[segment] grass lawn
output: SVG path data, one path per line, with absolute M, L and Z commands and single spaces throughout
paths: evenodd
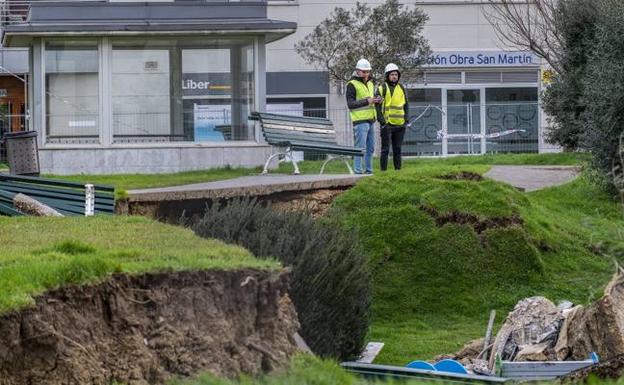
M 89 183 L 115 186 L 119 196 L 124 197 L 126 190 L 182 185 L 228 179 L 250 175 L 257 175 L 261 173 L 261 167 L 256 168 L 225 168 L 173 173 L 151 174 L 121 174 L 99 175 L 82 174 L 74 175 L 45 175 L 45 177 L 68 180 L 83 183 Z M 410 166 L 432 164 L 443 164 L 447 165 L 460 164 L 534 164 L 565 165 L 576 164 L 588 158 L 585 154 L 573 153 L 559 153 L 557 154 L 502 154 L 478 156 L 465 156 L 445 158 L 417 158 L 405 160 L 406 167 Z M 302 174 L 317 174 L 320 170 L 323 161 L 304 161 L 299 164 Z M 335 173 L 344 174 L 348 172 L 343 162 L 337 160 L 329 163 L 326 169 L 326 173 Z M 292 164 L 288 162 L 282 162 L 277 169 L 270 172 L 289 174 L 293 172 Z M 375 159 L 375 167 L 378 172 L 378 159 Z
M 401 172 L 390 171 L 364 180 L 336 200 L 334 212 L 346 225 L 357 229 L 365 251 L 369 254 L 374 282 L 373 321 L 368 340 L 387 343 L 375 363 L 404 365 L 414 359 L 431 359 L 436 355 L 455 351 L 470 340 L 484 336 L 490 309 L 497 309 L 499 325 L 517 301 L 528 296 L 543 295 L 554 301 L 567 300 L 583 304 L 599 296 L 614 270 L 613 259 L 624 260 L 624 219 L 620 205 L 591 185 L 584 176 L 569 184 L 532 193 L 523 193 L 509 186 L 489 180 L 477 181 L 440 179 L 441 175 L 465 171 L 484 173 L 491 163 L 568 164 L 580 161 L 549 155 L 543 163 L 540 156 L 452 158 L 441 161 L 425 160 L 409 161 Z M 473 215 L 482 221 L 496 217 L 521 218 L 521 223 L 491 228 L 478 232 L 471 224 L 449 223 L 437 225 L 430 212 L 440 215 L 453 212 Z
M 33 303 L 32 296 L 63 285 L 96 282 L 114 273 L 141 273 L 150 271 L 212 269 L 230 269 L 243 267 L 264 268 L 278 268 L 278 262 L 255 259 L 247 250 L 239 247 L 227 245 L 219 241 L 202 239 L 190 231 L 179 227 L 162 224 L 142 217 L 116 217 L 110 216 L 52 218 L 10 217 L 0 217 L 0 313 Z

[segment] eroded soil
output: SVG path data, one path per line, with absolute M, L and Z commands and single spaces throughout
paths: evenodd
M 134 276 L 118 274 L 100 284 L 67 287 L 52 291 L 38 297 L 35 306 L 0 316 L 0 385 L 63 384 L 109 384 L 115 381 L 129 385 L 160 384 L 173 376 L 189 376 L 201 371 L 209 371 L 220 376 L 232 377 L 242 373 L 255 375 L 276 369 L 286 364 L 296 348 L 293 336 L 299 326 L 293 306 L 287 294 L 288 282 L 286 273 L 251 270 L 233 271 L 204 271 L 149 274 Z

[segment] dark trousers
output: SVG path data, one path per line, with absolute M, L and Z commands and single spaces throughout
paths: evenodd
M 397 170 L 401 169 L 401 148 L 405 132 L 405 126 L 386 125 L 381 128 L 381 150 L 380 167 L 382 171 L 387 170 L 390 142 L 392 142 L 392 154 L 394 169 Z

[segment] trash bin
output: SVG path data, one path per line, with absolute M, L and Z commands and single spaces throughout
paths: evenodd
M 24 131 L 22 132 L 17 132 L 5 133 L 3 139 L 5 143 L 7 154 L 7 161 L 11 174 L 18 175 L 31 175 L 38 176 L 40 172 L 37 141 L 37 131 Z

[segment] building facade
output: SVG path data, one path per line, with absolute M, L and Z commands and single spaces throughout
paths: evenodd
M 559 149 L 544 142 L 545 118 L 539 106 L 539 96 L 542 90 L 541 75 L 543 64 L 539 58 L 528 52 L 516 52 L 504 49 L 487 19 L 488 1 L 462 0 L 407 0 L 400 3 L 410 6 L 418 6 L 430 17 L 423 31 L 434 54 L 422 78 L 409 80 L 407 85 L 411 117 L 420 117 L 406 131 L 404 153 L 410 155 L 439 155 L 472 154 L 495 152 L 551 152 Z M 309 79 L 314 74 L 320 77 L 323 72 L 304 62 L 294 49 L 294 45 L 308 34 L 337 7 L 350 8 L 355 6 L 356 0 L 293 0 L 289 1 L 269 1 L 269 16 L 298 23 L 297 32 L 281 40 L 267 45 L 267 72 L 277 77 L 279 73 L 297 71 L 302 79 Z M 277 97 L 268 94 L 267 104 L 301 105 L 305 108 L 313 100 L 315 108 L 325 108 L 328 116 L 344 131 L 343 138 L 347 143 L 352 137 L 349 125 L 344 98 L 339 89 L 329 86 L 327 94 L 306 91 L 306 81 L 299 89 L 290 88 L 290 94 Z M 381 4 L 383 0 L 366 1 L 369 6 Z
M 262 164 L 271 151 L 247 116 L 254 110 L 327 117 L 334 121 L 342 143 L 351 144 L 352 134 L 345 102 L 339 88 L 331 85 L 326 72 L 303 62 L 293 47 L 338 6 L 350 9 L 356 1 L 298 0 L 272 0 L 222 1 L 189 0 L 141 2 L 113 0 L 87 1 L 5 1 L 0 90 L 0 115 L 7 117 L 0 127 L 4 131 L 31 129 L 38 131 L 42 172 L 62 174 L 85 173 L 166 172 L 227 166 L 253 166 Z M 502 50 L 484 14 L 485 1 L 411 0 L 403 3 L 419 5 L 430 17 L 425 31 L 434 55 L 423 76 L 407 83 L 411 117 L 417 117 L 406 134 L 405 151 L 408 155 L 445 155 L 496 152 L 542 152 L 552 150 L 543 143 L 544 118 L 539 106 L 541 61 L 529 53 Z M 383 0 L 367 1 L 372 6 Z

